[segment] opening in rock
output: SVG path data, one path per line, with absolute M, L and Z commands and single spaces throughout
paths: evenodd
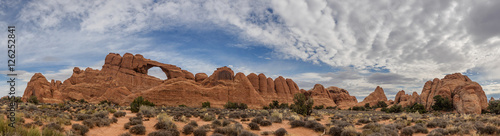
M 158 78 L 162 80 L 164 80 L 168 79 L 166 75 L 161 69 L 162 68 L 157 67 L 153 67 L 148 70 L 148 75 Z

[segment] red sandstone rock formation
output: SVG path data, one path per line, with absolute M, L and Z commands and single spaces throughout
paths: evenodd
M 58 103 L 67 100 L 78 100 L 83 99 L 90 102 L 98 102 L 103 100 L 107 100 L 122 105 L 126 105 L 133 101 L 134 98 L 141 96 L 158 105 L 175 106 L 182 104 L 194 107 L 199 107 L 202 102 L 209 101 L 215 107 L 221 107 L 228 101 L 244 103 L 253 108 L 259 108 L 270 103 L 274 100 L 278 100 L 281 103 L 292 103 L 294 93 L 302 93 L 295 82 L 292 80 L 279 77 L 274 80 L 265 76 L 264 74 L 251 74 L 246 76 L 242 73 L 235 74 L 230 68 L 226 67 L 217 68 L 212 75 L 208 76 L 204 73 L 198 73 L 195 75 L 187 71 L 173 65 L 160 63 L 152 60 L 146 59 L 141 55 L 133 55 L 129 53 L 124 54 L 123 57 L 118 54 L 111 53 L 106 56 L 102 70 L 96 70 L 89 68 L 82 70 L 76 67 L 74 68 L 72 76 L 63 82 L 52 80 L 50 83 L 40 72 L 34 75 L 28 85 L 23 96 L 24 101 L 32 95 L 36 95 L 41 102 L 50 103 Z M 163 80 L 147 75 L 148 69 L 154 67 L 159 67 L 166 75 L 168 79 Z
M 468 77 L 459 73 L 447 75 L 442 79 L 440 80 L 436 78 L 432 81 L 427 81 L 424 86 L 422 90 L 420 97 L 422 102 L 427 110 L 431 110 L 431 107 L 434 103 L 433 97 L 437 95 L 448 98 L 453 101 L 454 109 L 459 113 L 473 113 L 480 114 L 482 109 L 484 110 L 488 107 L 487 98 L 485 94 L 480 85 L 476 82 L 471 81 Z
M 418 94 L 419 93 L 413 92 L 413 94 L 411 95 L 405 94 L 405 92 L 406 91 L 402 90 L 397 93 L 395 98 L 394 103 L 397 104 L 401 105 L 403 107 L 410 106 L 416 103 L 422 103 Z
M 305 93 L 306 96 L 311 97 L 313 98 L 315 107 L 316 105 L 333 106 L 338 106 L 338 108 L 340 108 L 345 109 L 353 106 L 357 104 L 357 100 L 355 96 L 350 96 L 348 92 L 344 89 L 333 86 L 329 87 L 325 89 L 322 84 L 316 84 L 313 89 L 306 92 Z M 301 92 L 303 91 L 298 91 Z
M 492 101 L 495 101 L 494 97 L 491 97 L 490 99 L 490 103 Z
M 366 97 L 365 98 L 365 99 L 360 103 L 364 105 L 365 103 L 369 103 L 371 107 L 372 106 L 375 106 L 379 101 L 383 101 L 386 102 L 387 100 L 387 98 L 384 92 L 383 88 L 382 88 L 379 86 L 377 86 L 375 90 Z

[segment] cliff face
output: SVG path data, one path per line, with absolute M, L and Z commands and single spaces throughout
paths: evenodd
M 36 73 L 28 84 L 23 96 L 23 101 L 35 94 L 41 102 L 50 103 L 58 103 L 67 100 L 78 100 L 83 99 L 90 102 L 98 102 L 103 100 L 107 100 L 122 105 L 127 105 L 140 95 L 158 105 L 175 106 L 182 104 L 194 107 L 200 107 L 202 102 L 209 101 L 215 107 L 221 107 L 228 101 L 245 103 L 254 108 L 261 108 L 275 100 L 281 103 L 293 103 L 293 95 L 297 93 L 304 93 L 292 79 L 286 79 L 281 76 L 275 79 L 268 78 L 263 74 L 258 75 L 253 73 L 246 76 L 242 73 L 236 73 L 227 67 L 221 67 L 216 70 L 209 76 L 204 73 L 198 73 L 195 75 L 174 65 L 165 64 L 145 58 L 138 54 L 134 55 L 127 53 L 122 56 L 118 54 L 110 53 L 105 57 L 105 63 L 100 71 L 89 68 L 81 70 L 77 67 L 74 68 L 72 76 L 63 82 L 53 80 L 50 82 L 40 73 Z M 165 73 L 168 78 L 167 80 L 162 80 L 148 75 L 148 69 L 153 67 L 159 67 Z

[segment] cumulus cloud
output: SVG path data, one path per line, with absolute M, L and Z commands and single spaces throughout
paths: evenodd
M 155 53 L 143 49 L 152 44 L 148 38 L 137 38 L 132 35 L 156 31 L 166 31 L 180 27 L 199 30 L 220 29 L 228 33 L 236 35 L 241 39 L 272 49 L 272 53 L 283 59 L 293 59 L 310 62 L 314 64 L 326 64 L 333 67 L 351 68 L 350 76 L 339 73 L 314 73 L 310 72 L 296 75 L 294 80 L 305 83 L 322 82 L 332 82 L 354 88 L 358 87 L 356 94 L 368 94 L 362 89 L 379 84 L 385 84 L 391 88 L 402 88 L 395 84 L 416 81 L 413 85 L 404 85 L 414 87 L 420 81 L 441 77 L 445 74 L 475 70 L 481 71 L 481 80 L 499 80 L 500 65 L 496 59 L 500 57 L 500 23 L 498 11 L 499 2 L 491 0 L 474 1 L 470 0 L 456 1 L 452 0 L 426 1 L 413 0 L 401 1 L 360 0 L 354 1 L 306 0 L 282 0 L 270 1 L 258 0 L 226 1 L 176 0 L 142 1 L 115 0 L 105 1 L 63 1 L 42 0 L 31 1 L 20 11 L 18 20 L 31 29 L 23 32 L 26 40 L 23 42 L 31 47 L 20 48 L 26 51 L 22 56 L 32 55 L 37 57 L 25 58 L 26 65 L 36 65 L 59 58 L 60 65 L 74 65 L 75 60 L 64 60 L 65 57 L 73 58 L 92 55 L 99 56 L 108 52 L 139 52 L 144 54 Z M 213 71 L 215 65 L 188 56 L 173 53 L 170 58 L 187 57 L 188 62 L 181 59 L 166 60 L 161 62 L 174 62 L 197 72 Z M 371 68 L 386 68 L 386 73 L 371 74 Z M 240 64 L 239 68 L 246 73 L 258 71 Z M 237 44 L 238 47 L 257 46 L 253 44 Z M 155 52 L 159 55 L 167 55 L 172 53 L 163 53 Z M 145 43 L 140 46 L 133 43 Z M 93 62 L 84 62 L 87 66 Z M 57 55 L 48 52 L 59 52 Z M 81 62 L 89 59 L 76 60 Z M 35 48 L 40 50 L 29 50 Z

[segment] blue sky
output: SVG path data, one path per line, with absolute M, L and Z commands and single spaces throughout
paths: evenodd
M 105 56 L 110 52 L 122 54 L 127 52 L 143 55 L 147 58 L 178 66 L 194 73 L 202 72 L 210 74 L 218 67 L 229 66 L 236 72 L 251 73 L 262 73 L 274 78 L 280 75 L 292 79 L 303 89 L 309 90 L 317 83 L 345 88 L 360 101 L 378 86 L 382 86 L 390 99 L 400 90 L 404 90 L 408 93 L 415 91 L 420 93 L 425 82 L 452 73 L 462 73 L 481 84 L 488 97 L 500 98 L 500 13 L 500 2 L 492 0 L 394 1 L 363 0 L 355 1 L 295 0 L 248 0 L 236 1 L 174 0 L 136 1 L 130 0 L 88 1 L 78 0 L 66 1 L 60 0 L 14 1 L 0 0 L 0 29 L 15 24 L 18 43 L 16 48 L 19 78 L 18 93 L 21 95 L 32 75 L 37 72 L 43 73 L 48 79 L 65 80 L 71 76 L 73 67 L 101 69 Z M 164 76 L 159 69 L 151 69 L 150 74 L 161 78 Z M 4 84 L 0 93 L 7 94 L 8 86 Z M 4 41 L 8 32 L 2 31 Z M 6 56 L 0 63 L 6 64 Z M 7 48 L 0 48 L 3 52 L 7 52 Z M 8 80 L 4 75 L 2 82 Z

